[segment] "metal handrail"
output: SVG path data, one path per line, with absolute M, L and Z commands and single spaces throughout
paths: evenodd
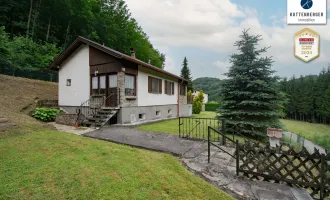
M 238 144 L 238 140 L 236 140 L 236 142 L 230 138 L 228 137 L 223 133 L 222 133 L 219 131 L 209 126 L 208 127 L 208 163 L 210 163 L 210 154 L 211 156 L 210 149 L 211 145 L 215 146 L 216 147 L 225 153 L 236 159 L 237 155 L 233 155 L 222 148 L 221 147 L 221 146 L 216 144 L 212 142 L 211 143 L 210 134 L 211 131 L 209 130 L 213 130 L 216 133 L 222 136 L 223 139 L 222 144 L 225 145 L 226 145 L 226 140 L 228 140 L 234 143 L 236 147 L 237 150 Z
M 84 102 L 76 109 L 76 113 L 78 114 L 76 122 L 76 124 L 77 124 L 81 123 L 79 121 L 80 118 L 83 113 L 85 120 L 90 114 L 91 111 L 93 115 L 94 114 L 104 106 L 107 100 L 111 97 L 117 93 L 111 93 L 110 95 L 105 98 L 94 108 L 90 108 L 90 103 L 93 98 L 103 96 L 105 95 L 91 95 L 88 100 Z M 86 106 L 88 107 L 84 114 L 83 112 L 82 112 Z M 82 120 L 80 120 L 80 121 L 84 121 Z

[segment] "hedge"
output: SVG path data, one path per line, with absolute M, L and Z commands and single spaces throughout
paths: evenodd
M 206 103 L 208 104 L 205 104 L 205 111 L 217 111 L 218 107 L 219 109 L 219 104 L 210 103 Z

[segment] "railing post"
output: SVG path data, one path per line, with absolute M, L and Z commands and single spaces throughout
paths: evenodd
M 208 163 L 210 163 L 210 128 L 208 125 Z
M 179 136 L 181 139 L 181 118 L 179 116 Z
M 226 145 L 226 141 L 225 134 L 226 133 L 225 126 L 225 121 L 223 118 L 222 123 L 222 134 L 223 132 L 222 141 L 222 145 L 225 146 Z
M 236 142 L 236 175 L 239 176 L 239 143 L 237 139 Z
M 326 175 L 325 168 L 326 167 L 325 156 L 324 154 L 321 154 L 321 178 L 320 187 L 321 185 L 320 190 L 320 200 L 323 200 L 324 198 L 325 182 Z

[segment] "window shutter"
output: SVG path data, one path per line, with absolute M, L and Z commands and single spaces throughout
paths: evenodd
M 162 94 L 162 79 L 158 79 L 159 81 L 159 94 Z
M 171 85 L 172 87 L 172 95 L 174 95 L 174 83 L 173 81 Z
M 166 95 L 168 90 L 166 89 L 168 89 L 167 85 L 168 83 L 166 79 L 165 82 L 165 93 Z
M 152 93 L 152 77 L 148 76 L 148 93 Z

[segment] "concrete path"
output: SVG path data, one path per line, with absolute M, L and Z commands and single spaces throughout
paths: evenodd
M 137 147 L 169 153 L 180 156 L 182 162 L 188 170 L 204 179 L 213 185 L 239 199 L 277 200 L 313 200 L 305 190 L 291 187 L 279 184 L 264 182 L 255 182 L 250 180 L 246 180 L 236 177 L 236 165 L 235 161 L 232 157 L 215 147 L 211 147 L 211 163 L 207 163 L 207 142 L 192 141 L 182 139 L 176 135 L 141 131 L 134 129 L 119 127 L 110 127 L 83 134 L 83 136 L 94 138 Z M 233 153 L 235 149 L 227 147 L 223 147 L 229 152 Z
M 183 155 L 187 152 L 193 153 L 196 156 L 204 150 L 201 149 L 202 143 L 183 139 L 176 135 L 167 134 L 163 133 L 158 133 L 142 131 L 125 127 L 111 127 L 109 128 L 103 128 L 89 133 L 83 134 L 83 136 L 100 139 L 122 144 L 153 150 L 169 153 L 179 156 Z M 194 153 L 194 149 L 196 152 Z

